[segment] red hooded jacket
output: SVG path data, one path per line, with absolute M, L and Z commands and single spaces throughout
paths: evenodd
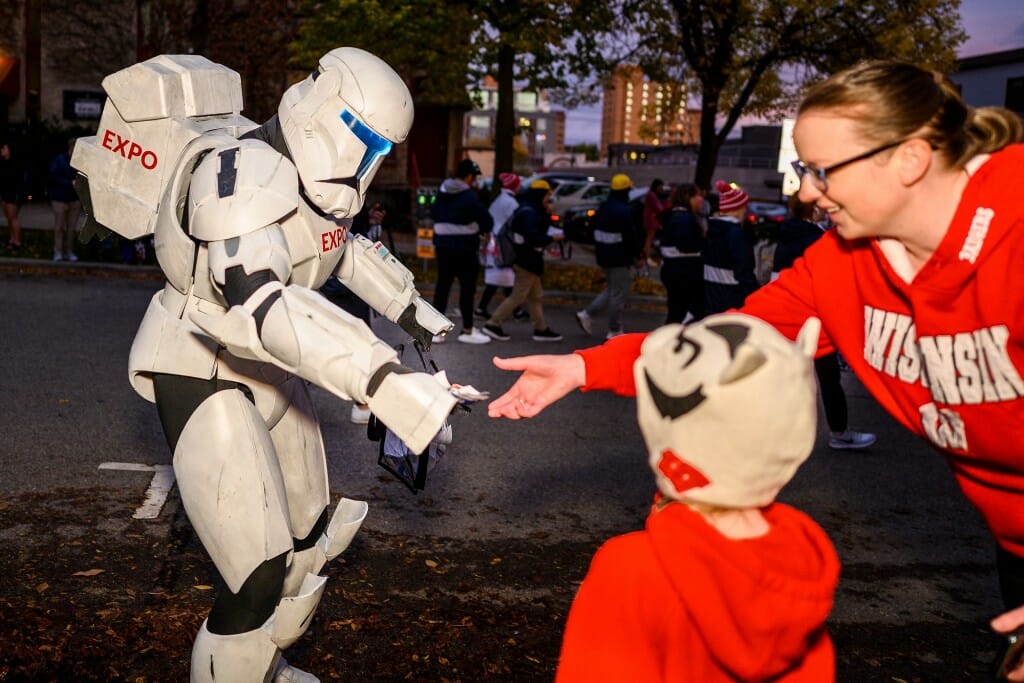
M 825 533 L 808 516 L 779 502 L 763 509 L 771 531 L 760 539 L 729 540 L 686 505 L 673 503 L 649 515 L 645 530 L 612 538 L 599 549 L 570 609 L 555 683 L 614 681 L 700 681 L 747 681 L 826 682 L 834 680 L 834 652 L 824 624 L 830 611 L 839 573 L 839 561 Z

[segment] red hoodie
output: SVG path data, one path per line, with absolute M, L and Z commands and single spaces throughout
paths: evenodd
M 1024 266 L 1024 203 L 1018 193 L 1024 160 L 1024 145 L 1016 144 L 992 155 L 970 178 L 953 219 L 935 253 L 909 284 L 894 272 L 879 240 L 845 241 L 831 230 L 775 281 L 749 297 L 742 311 L 769 321 L 792 339 L 808 315 L 820 317 L 823 327 L 820 354 L 837 347 L 878 402 L 909 429 L 944 452 L 963 492 L 982 514 L 997 541 L 1010 553 L 1024 558 Z M 642 334 L 616 338 L 604 346 L 579 352 L 587 363 L 587 389 L 612 389 L 620 393 L 633 394 L 632 363 L 638 355 Z
M 828 682 L 834 680 L 834 653 L 824 624 L 832 606 L 839 573 L 839 561 L 824 532 L 806 515 L 778 502 L 763 510 L 771 529 L 763 538 L 729 540 L 684 504 L 672 503 L 648 516 L 646 530 L 615 537 L 600 547 L 573 603 L 566 626 L 556 682 L 635 681 L 788 681 Z

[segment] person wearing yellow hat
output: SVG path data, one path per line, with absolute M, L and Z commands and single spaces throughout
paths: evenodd
M 600 206 L 594 218 L 594 239 L 597 264 L 605 271 L 606 287 L 586 308 L 576 313 L 576 318 L 583 331 L 589 335 L 593 334 L 593 318 L 604 313 L 608 315 L 607 339 L 623 334 L 621 314 L 632 283 L 631 267 L 638 264 L 643 243 L 639 226 L 635 222 L 629 203 L 629 192 L 632 187 L 632 182 L 628 175 L 620 173 L 613 176 L 610 182 L 609 197 Z
M 505 229 L 509 232 L 515 249 L 514 282 L 512 293 L 501 303 L 482 328 L 482 332 L 490 338 L 500 341 L 507 341 L 512 338 L 502 327 L 502 323 L 511 316 L 518 306 L 525 304 L 533 327 L 532 340 L 542 342 L 559 342 L 564 338 L 548 326 L 543 313 L 543 291 L 541 283 L 544 266 L 544 250 L 551 242 L 564 239 L 564 232 L 550 226 L 552 188 L 548 182 L 538 179 L 531 183 Z

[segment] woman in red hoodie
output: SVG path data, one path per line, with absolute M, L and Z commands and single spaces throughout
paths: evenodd
M 794 131 L 801 200 L 816 204 L 837 225 L 774 282 L 750 296 L 741 310 L 766 320 L 792 339 L 805 318 L 816 315 L 823 322 L 818 355 L 840 350 L 869 392 L 902 424 L 934 445 L 947 459 L 963 492 L 981 513 L 996 540 L 1000 586 L 1008 612 L 992 621 L 993 628 L 1002 634 L 1024 625 L 1024 381 L 1024 212 L 1018 189 L 1024 161 L 1020 119 L 1010 111 L 992 107 L 970 109 L 946 77 L 905 63 L 878 61 L 859 64 L 810 89 L 800 107 Z M 511 389 L 488 406 L 491 416 L 530 417 L 575 388 L 635 392 L 631 369 L 644 337 L 630 334 L 597 347 L 565 356 L 537 356 L 495 361 L 500 368 L 525 371 Z M 1024 663 L 1008 679 L 1024 681 Z

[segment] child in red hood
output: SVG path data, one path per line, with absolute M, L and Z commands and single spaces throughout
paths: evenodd
M 795 345 L 759 319 L 740 314 L 722 314 L 688 326 L 669 325 L 647 337 L 634 369 L 639 419 L 659 492 L 644 530 L 612 538 L 599 549 L 569 612 L 556 681 L 560 683 L 579 681 L 833 681 L 835 656 L 825 625 L 839 577 L 839 560 L 824 531 L 806 515 L 773 499 L 812 451 L 816 430 L 816 391 L 812 361 L 821 324 L 813 317 L 804 326 Z

